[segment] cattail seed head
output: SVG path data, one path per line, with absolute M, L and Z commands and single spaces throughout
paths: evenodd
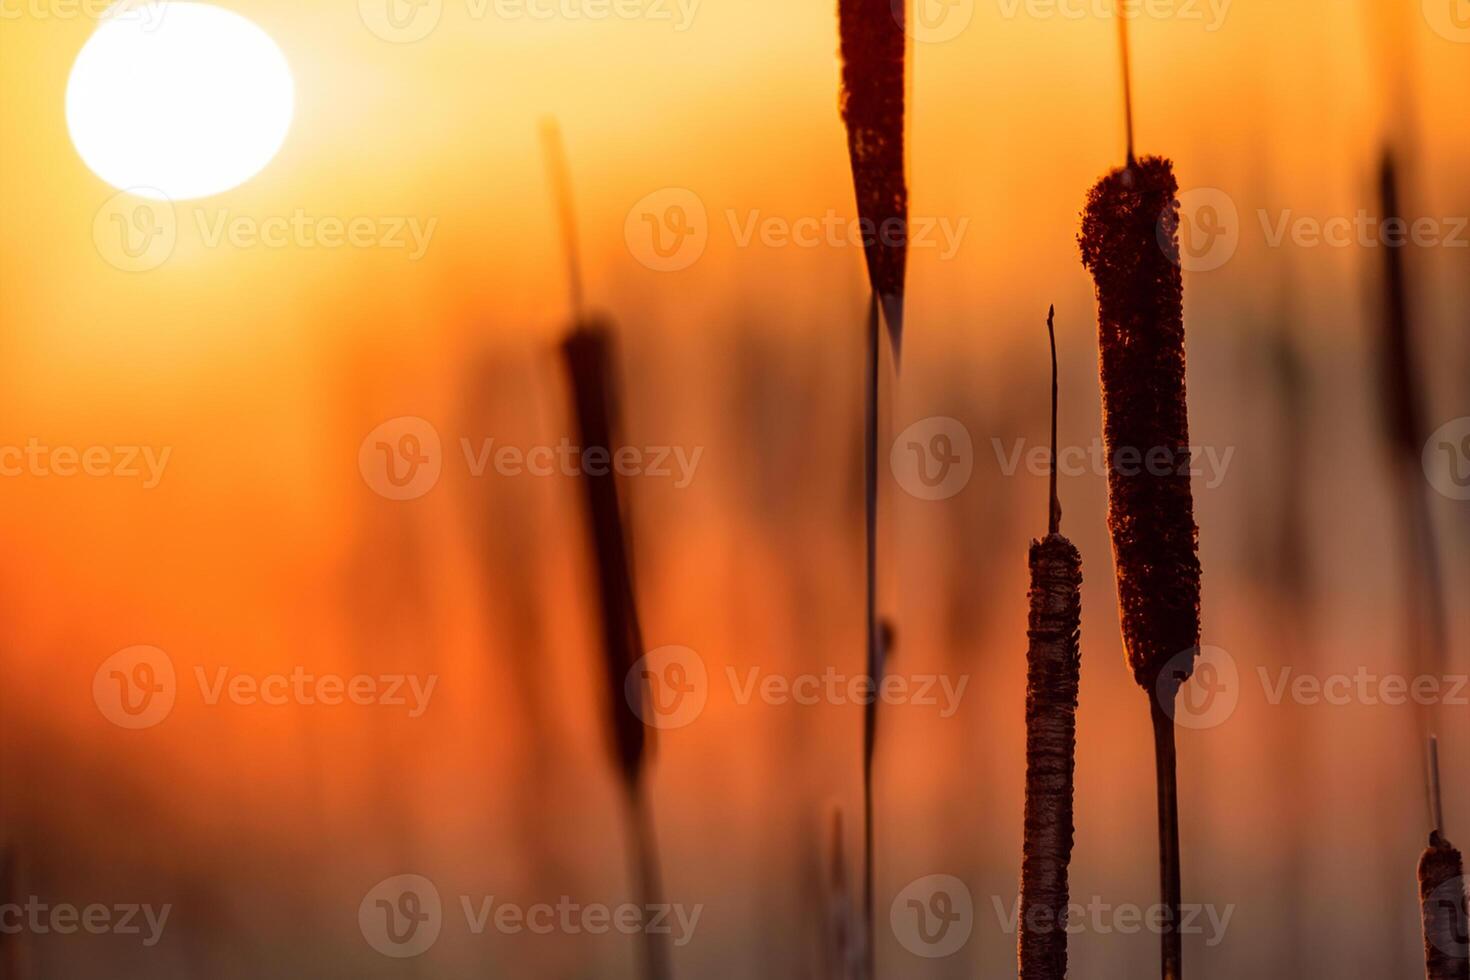
M 1467 924 L 1467 904 L 1462 855 L 1437 831 L 1431 835 L 1429 846 L 1421 857 L 1418 871 L 1426 962 L 1426 980 L 1467 980 L 1470 975 L 1470 928 Z
M 1080 675 L 1081 555 L 1071 542 L 1057 532 L 1031 544 L 1030 559 L 1031 574 L 1026 712 L 1027 732 L 1027 769 L 1019 937 L 1020 980 L 1063 980 L 1067 971 L 1067 911 L 1069 900 L 1068 870 L 1074 839 L 1073 819 L 1077 705 Z
M 648 735 L 639 700 L 647 695 L 642 685 L 625 683 L 641 655 L 643 646 L 635 599 L 630 558 L 616 482 L 610 470 L 595 473 L 585 468 L 582 476 L 584 499 L 596 565 L 606 689 L 608 693 L 613 746 L 621 776 L 629 786 L 636 784 L 647 750 Z M 574 417 L 583 450 L 601 449 L 611 458 L 620 421 L 619 399 L 612 372 L 612 343 L 608 325 L 599 319 L 578 323 L 563 343 L 562 352 L 572 388 Z
M 1109 459 L 1109 524 L 1114 548 L 1125 649 L 1136 680 L 1148 690 L 1170 695 L 1191 675 L 1200 637 L 1200 564 L 1189 474 L 1190 458 L 1185 389 L 1185 362 L 1181 272 L 1179 263 L 1177 186 L 1169 160 L 1149 156 L 1102 179 L 1090 192 L 1079 238 L 1083 261 L 1094 277 L 1098 300 L 1105 443 Z

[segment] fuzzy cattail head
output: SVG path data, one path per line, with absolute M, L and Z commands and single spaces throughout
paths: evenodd
M 894 350 L 898 351 L 902 334 L 904 286 L 908 239 L 908 194 L 905 176 L 905 59 L 908 41 L 904 26 L 905 7 L 890 0 L 839 0 L 839 15 L 843 63 L 841 111 L 845 123 L 871 288 L 881 302 Z
M 640 685 L 625 683 L 630 671 L 642 655 L 642 637 L 637 614 L 631 564 L 616 482 L 610 470 L 604 468 L 598 474 L 583 468 L 584 499 L 596 564 L 603 651 L 613 742 L 620 773 L 629 786 L 636 783 L 645 755 L 648 736 L 638 698 L 647 695 Z M 608 324 L 593 319 L 578 324 L 563 343 L 562 352 L 572 388 L 574 417 L 583 451 L 601 450 L 611 458 L 619 425 L 619 400 L 612 373 L 612 344 Z
M 1105 443 L 1109 459 L 1109 524 L 1114 548 L 1124 641 L 1129 663 L 1138 682 L 1152 692 L 1168 665 L 1167 694 L 1190 676 L 1200 637 L 1200 568 L 1190 480 L 1189 436 L 1185 394 L 1185 362 L 1181 272 L 1179 263 L 1177 186 L 1169 160 L 1149 156 L 1102 179 L 1090 192 L 1079 237 L 1083 261 L 1094 277 L 1098 300 Z
M 1437 831 L 1431 835 L 1428 848 L 1421 857 L 1418 871 L 1426 961 L 1426 980 L 1467 980 L 1470 976 L 1470 928 L 1467 924 L 1467 904 L 1462 855 Z

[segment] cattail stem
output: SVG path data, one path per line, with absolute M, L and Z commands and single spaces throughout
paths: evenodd
M 1018 955 L 1021 980 L 1064 980 L 1067 973 L 1067 940 L 1068 872 L 1074 837 L 1073 821 L 1077 706 L 1080 673 L 1081 559 L 1076 547 L 1059 533 L 1061 511 L 1056 488 L 1056 439 L 1057 397 L 1054 310 L 1048 314 L 1053 370 L 1052 445 L 1048 536 L 1031 544 L 1028 630 L 1026 720 L 1026 789 Z
M 633 830 L 634 843 L 630 851 L 633 865 L 631 869 L 644 917 L 644 976 L 650 980 L 668 980 L 672 975 L 667 931 L 654 928 L 663 905 L 662 878 L 652 804 L 649 798 L 646 778 L 640 778 L 633 783 L 626 783 L 629 823 Z
M 867 679 L 874 694 L 882 676 L 881 651 L 877 609 L 878 435 L 879 416 L 880 306 L 879 296 L 874 292 L 869 305 L 866 345 L 865 435 L 865 546 L 866 614 L 865 623 L 867 642 L 866 665 Z M 865 707 L 863 763 L 864 825 L 864 919 L 865 939 L 864 962 L 868 980 L 876 976 L 876 958 L 874 839 L 873 766 L 876 745 L 877 697 L 873 695 Z
M 1177 783 L 1177 762 L 1172 702 L 1165 708 L 1162 692 L 1150 698 L 1155 749 L 1159 838 L 1160 895 L 1167 917 L 1161 937 L 1162 977 L 1166 980 L 1177 980 L 1182 977 L 1182 935 L 1179 930 L 1181 919 L 1182 891 Z
M 1132 93 L 1131 64 L 1128 22 L 1127 16 L 1123 8 L 1123 0 L 1118 0 L 1115 12 L 1118 21 L 1125 122 L 1127 166 L 1131 168 L 1135 165 Z

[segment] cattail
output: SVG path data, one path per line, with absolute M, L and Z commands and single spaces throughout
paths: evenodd
M 1425 951 L 1427 980 L 1470 980 L 1470 923 L 1467 919 L 1467 904 L 1462 855 L 1443 835 L 1443 820 L 1440 790 L 1437 739 L 1431 737 L 1429 743 L 1429 795 L 1433 830 L 1426 850 L 1419 861 L 1418 876 Z
M 878 448 L 880 384 L 880 316 L 885 321 L 894 358 L 901 352 L 904 288 L 908 239 L 908 196 L 905 171 L 906 56 L 905 5 L 885 0 L 839 0 L 840 43 L 843 63 L 840 105 L 845 126 L 860 220 L 864 226 L 865 257 L 872 294 L 869 305 L 865 399 L 866 597 L 867 680 L 875 687 L 881 678 L 882 643 L 877 611 Z M 871 980 L 875 973 L 874 857 L 872 761 L 875 753 L 876 697 L 865 712 L 863 764 L 865 825 L 864 907 L 866 976 Z
M 1028 633 L 1026 720 L 1026 791 L 1019 933 L 1020 980 L 1063 980 L 1067 974 L 1067 944 L 1068 870 L 1073 844 L 1073 814 L 1077 708 L 1080 670 L 1081 554 L 1060 532 L 1061 510 L 1056 487 L 1056 429 L 1057 375 L 1053 311 L 1048 316 L 1053 358 L 1051 489 L 1049 500 L 1049 534 L 1031 543 Z
M 839 16 L 843 64 L 841 102 L 860 219 L 863 224 L 866 259 L 872 293 L 879 298 L 895 354 L 900 350 L 903 325 L 903 304 L 907 251 L 908 193 L 905 174 L 905 122 L 907 37 L 905 30 L 906 5 L 886 0 L 839 0 Z
M 1097 291 L 1105 444 L 1109 459 L 1109 513 L 1125 651 L 1136 680 L 1150 697 L 1157 776 L 1161 891 L 1167 918 L 1161 937 L 1162 977 L 1175 980 L 1182 976 L 1181 881 L 1173 708 L 1178 690 L 1192 673 L 1200 642 L 1200 568 L 1191 487 L 1176 183 L 1170 161 L 1157 157 L 1133 159 L 1130 102 L 1127 164 L 1104 177 L 1090 192 L 1079 238 L 1083 262 L 1093 275 Z M 1126 85 L 1128 57 L 1125 32 L 1122 37 Z
M 655 908 L 661 904 L 661 880 L 651 808 L 645 780 L 653 743 L 644 720 L 649 709 L 647 682 L 628 682 L 644 650 L 633 579 L 633 569 L 616 479 L 609 467 L 582 467 L 583 500 L 596 571 L 604 678 L 614 759 L 625 795 L 631 825 L 629 861 L 645 915 L 645 975 L 651 980 L 666 980 L 671 974 L 665 932 L 651 928 Z M 573 240 L 567 240 L 573 299 L 573 326 L 561 349 L 570 384 L 574 423 L 583 453 L 600 452 L 608 460 L 618 448 L 621 403 L 614 377 L 611 326 L 605 319 L 581 314 L 578 267 Z M 574 228 L 565 165 L 558 136 L 548 128 L 547 150 L 565 229 Z
M 1414 670 L 1423 675 L 1442 674 L 1442 657 L 1447 645 L 1443 575 L 1429 499 L 1431 488 L 1422 475 L 1421 453 L 1426 436 L 1421 378 L 1416 355 L 1403 242 L 1389 242 L 1381 249 L 1384 265 L 1384 285 L 1380 343 L 1381 393 L 1389 469 L 1399 514 L 1400 537 L 1406 583 L 1404 616 Z M 1403 221 L 1400 203 L 1398 170 L 1393 154 L 1384 152 L 1379 173 L 1379 198 L 1384 221 Z M 1428 704 L 1422 702 L 1418 710 L 1421 735 L 1433 728 Z

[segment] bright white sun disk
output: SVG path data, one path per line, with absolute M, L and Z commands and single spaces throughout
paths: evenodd
M 172 2 L 154 6 L 149 17 L 121 16 L 105 17 L 79 54 L 71 72 L 66 99 L 67 120 L 72 142 L 88 167 L 111 186 L 147 197 L 177 200 L 202 197 L 226 191 L 250 179 L 270 162 L 284 142 L 294 112 L 294 83 L 284 54 L 265 31 L 239 14 L 204 3 Z

